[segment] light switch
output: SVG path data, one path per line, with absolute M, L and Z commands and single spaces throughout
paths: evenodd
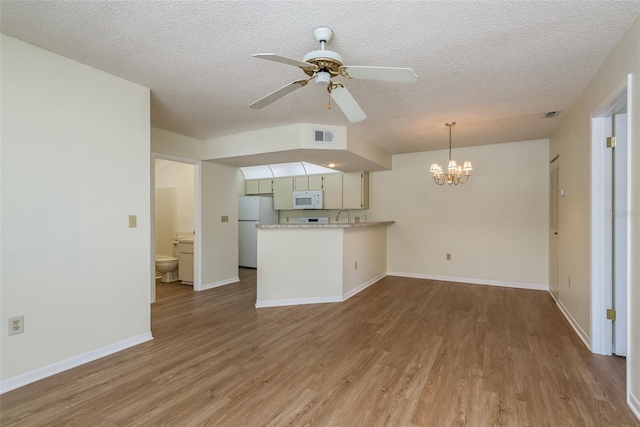
M 136 228 L 137 226 L 137 216 L 135 215 L 129 215 L 128 220 L 129 218 L 129 228 Z
M 229 217 L 227 216 L 222 216 L 221 218 L 221 222 L 229 222 Z

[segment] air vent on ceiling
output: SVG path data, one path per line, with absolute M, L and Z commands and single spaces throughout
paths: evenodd
M 315 130 L 314 133 L 314 142 L 321 143 L 332 143 L 333 141 L 333 131 L 323 130 Z
M 546 118 L 550 118 L 558 116 L 560 114 L 560 110 L 556 111 L 550 111 L 546 113 L 544 117 Z

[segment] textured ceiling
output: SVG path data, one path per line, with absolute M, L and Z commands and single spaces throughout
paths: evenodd
M 640 12 L 640 0 L 626 1 L 345 1 L 0 1 L 1 32 L 152 89 L 152 126 L 201 139 L 293 123 L 313 123 L 347 126 L 393 154 L 446 148 L 448 138 L 446 121 L 459 122 L 453 129 L 453 147 L 549 138 L 565 115 L 544 119 L 546 111 L 569 110 L 577 97 Z M 311 83 L 261 110 L 252 110 L 247 105 L 288 83 L 305 76 L 297 67 L 251 58 L 252 53 L 273 53 L 297 59 L 320 47 L 312 35 L 313 28 L 328 25 L 336 34 L 327 47 L 341 54 L 346 65 L 362 65 L 411 67 L 419 77 L 415 85 L 341 79 L 368 115 L 367 120 L 351 125 L 337 107 L 327 110 L 328 92 Z

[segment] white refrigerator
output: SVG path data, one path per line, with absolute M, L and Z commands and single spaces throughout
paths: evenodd
M 238 218 L 239 222 L 238 226 L 239 238 L 238 244 L 239 252 L 239 266 L 246 267 L 257 268 L 257 232 L 256 225 L 260 224 L 265 225 L 278 223 L 278 212 L 274 209 L 272 197 L 260 196 L 239 196 L 238 213 Z

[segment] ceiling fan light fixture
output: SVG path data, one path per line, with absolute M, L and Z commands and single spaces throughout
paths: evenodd
M 316 75 L 316 80 L 315 78 L 316 84 L 317 84 L 325 87 L 329 85 L 331 77 L 330 73 L 323 71 L 319 71 Z
M 415 83 L 417 75 L 409 68 L 365 66 L 344 66 L 342 56 L 336 52 L 326 49 L 326 45 L 332 38 L 334 34 L 330 28 L 322 26 L 314 29 L 313 35 L 320 44 L 320 49 L 308 53 L 303 57 L 302 61 L 270 53 L 260 53 L 251 55 L 256 58 L 272 61 L 300 68 L 308 77 L 307 79 L 294 81 L 250 104 L 250 108 L 261 109 L 305 85 L 314 78 L 317 85 L 327 88 L 330 94 L 328 108 L 331 109 L 331 101 L 333 100 L 351 123 L 356 123 L 366 119 L 366 115 L 358 103 L 345 86 L 338 82 L 330 81 L 334 77 L 404 83 Z

